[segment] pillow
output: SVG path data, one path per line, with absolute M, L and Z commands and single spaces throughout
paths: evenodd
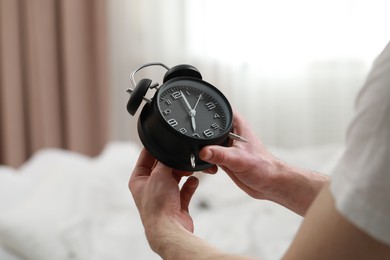
M 10 207 L 9 210 L 3 211 L 0 216 L 0 242 L 7 248 L 22 256 L 26 259 L 38 260 L 51 259 L 76 259 L 61 240 L 59 235 L 64 224 L 71 219 L 82 218 L 85 211 L 86 201 L 85 182 L 90 166 L 90 160 L 86 157 L 73 153 L 57 150 L 46 151 L 37 154 L 25 165 L 20 170 L 19 174 L 24 178 L 35 176 L 34 184 L 17 205 Z M 9 186 L 11 199 L 13 187 Z M 18 179 L 22 182 L 22 178 Z
M 138 157 L 140 148 L 132 143 L 109 143 L 97 158 L 91 158 L 70 152 L 52 149 L 39 152 L 16 173 L 9 174 L 16 180 L 12 182 L 7 191 L 0 190 L 0 196 L 5 193 L 12 195 L 14 187 L 27 179 L 31 180 L 25 185 L 20 185 L 17 191 L 27 190 L 18 202 L 0 213 L 0 243 L 25 259 L 35 260 L 56 259 L 130 259 L 146 259 L 158 259 L 148 246 L 138 212 L 130 196 L 127 184 L 131 171 Z

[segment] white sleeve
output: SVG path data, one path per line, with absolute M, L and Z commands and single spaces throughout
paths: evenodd
M 390 43 L 376 61 L 356 102 L 356 113 L 347 133 L 347 142 L 345 152 L 332 174 L 331 191 L 335 200 L 337 210 L 345 217 L 359 228 L 379 241 L 390 245 Z

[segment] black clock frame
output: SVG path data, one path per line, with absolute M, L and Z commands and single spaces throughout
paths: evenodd
M 204 146 L 211 145 L 216 145 L 229 146 L 229 135 L 233 126 L 233 113 L 230 104 L 224 95 L 215 87 L 209 83 L 198 78 L 182 76 L 177 76 L 166 81 L 156 92 L 154 96 L 157 97 L 157 92 L 162 91 L 170 86 L 170 84 L 178 80 L 198 81 L 213 89 L 224 101 L 228 110 L 228 115 L 226 115 L 226 126 L 223 132 L 215 138 L 200 139 L 187 136 L 173 129 L 164 119 L 159 110 L 157 98 L 153 98 L 151 103 L 146 103 L 142 110 L 138 121 L 137 128 L 140 139 L 145 148 L 158 160 L 168 166 L 179 170 L 190 171 L 199 171 L 207 169 L 213 166 L 213 165 L 203 161 L 199 158 L 199 152 Z M 191 156 L 193 156 L 194 162 L 191 162 Z

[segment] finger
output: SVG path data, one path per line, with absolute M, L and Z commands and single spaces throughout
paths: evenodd
M 152 168 L 155 162 L 155 158 L 144 148 L 141 152 L 135 167 L 131 175 L 128 183 L 128 187 L 131 192 L 132 193 L 134 198 L 136 197 L 139 189 L 142 185 L 140 184 L 151 175 Z
M 218 167 L 217 165 L 213 165 L 213 166 L 209 168 L 202 171 L 202 172 L 210 174 L 216 174 L 218 171 Z
M 143 148 L 140 154 L 137 162 L 135 167 L 133 171 L 132 177 L 145 176 L 149 176 L 153 168 L 156 161 L 154 157 L 144 148 Z
M 180 192 L 181 202 L 181 208 L 187 212 L 189 212 L 189 206 L 191 199 L 197 188 L 199 183 L 199 180 L 194 176 L 190 176 L 186 181 L 183 186 Z
M 128 185 L 129 188 L 132 193 L 139 185 L 135 184 L 151 175 L 152 168 L 155 162 L 155 158 L 144 148 L 141 152 L 135 167 L 134 168 L 129 180 Z
M 179 184 L 182 178 L 182 176 L 179 176 L 175 174 L 173 174 L 173 176 L 178 184 Z
M 193 172 L 180 170 L 174 169 L 173 168 L 173 173 L 179 176 L 189 176 L 193 174 Z
M 193 174 L 194 173 L 186 171 L 178 170 L 174 169 L 172 172 L 173 175 L 177 182 L 178 183 L 180 183 L 181 179 L 185 176 L 189 176 Z

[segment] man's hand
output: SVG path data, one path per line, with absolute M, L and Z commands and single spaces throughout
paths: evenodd
M 156 161 L 147 150 L 143 149 L 140 155 L 137 163 L 129 182 L 129 187 L 139 211 L 145 230 L 147 238 L 152 249 L 161 256 L 164 260 L 183 259 L 245 259 L 251 259 L 246 257 L 226 254 L 213 247 L 206 242 L 192 234 L 194 227 L 192 219 L 188 211 L 190 201 L 198 185 L 198 178 L 191 176 L 188 178 L 180 190 L 178 184 L 183 176 L 188 176 L 192 174 L 191 172 L 179 171 L 171 169 Z
M 254 198 L 261 199 L 267 199 L 267 194 L 264 193 L 270 189 L 269 185 L 272 185 L 272 180 L 281 164 L 280 160 L 279 160 L 270 153 L 254 133 L 247 122 L 239 115 L 235 112 L 233 129 L 235 133 L 247 139 L 247 143 L 234 141 L 233 145 L 229 147 L 217 146 L 208 146 L 202 149 L 200 153 L 200 158 L 206 161 L 219 166 L 226 172 L 238 186 Z M 218 169 L 215 168 L 208 171 L 214 172 Z
M 233 129 L 235 133 L 246 138 L 248 142 L 233 142 L 232 146 L 228 147 L 218 146 L 207 146 L 202 149 L 200 153 L 200 158 L 205 161 L 220 166 L 240 188 L 254 198 L 271 200 L 288 208 L 301 215 L 304 215 L 306 211 L 320 190 L 327 181 L 327 177 L 321 174 L 301 169 L 288 165 L 271 154 L 257 137 L 252 129 L 242 116 L 235 112 Z M 216 172 L 218 168 L 210 168 L 209 172 Z
M 193 221 L 189 214 L 188 209 L 191 198 L 199 184 L 197 178 L 192 176 L 187 179 L 180 190 L 178 184 L 183 176 L 187 176 L 193 173 L 174 170 L 156 161 L 154 157 L 144 148 L 140 155 L 129 182 L 129 188 L 132 194 L 141 217 L 149 243 L 154 250 L 158 247 L 164 236 L 168 235 L 169 231 L 165 225 L 170 224 L 193 233 L 194 228 Z

